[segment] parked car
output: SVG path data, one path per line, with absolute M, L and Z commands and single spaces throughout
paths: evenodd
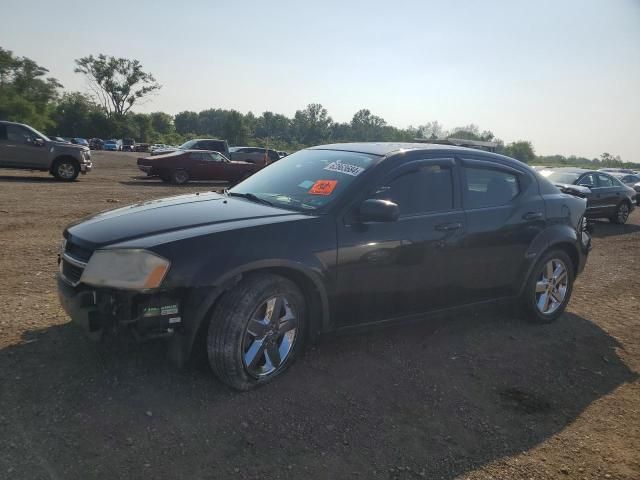
M 632 174 L 637 173 L 633 171 L 633 170 L 625 168 L 600 168 L 602 169 L 598 169 L 598 171 L 610 173 L 623 173 Z
M 149 152 L 150 146 L 149 144 L 145 143 L 136 143 L 134 149 L 135 152 Z
M 154 144 L 152 145 L 151 145 L 149 150 L 152 152 L 156 150 L 164 149 L 168 148 L 168 145 L 162 144 Z
M 231 161 L 219 152 L 198 150 L 177 150 L 163 155 L 143 157 L 138 159 L 137 163 L 140 170 L 151 176 L 158 176 L 165 182 L 171 182 L 175 184 L 183 184 L 191 180 L 217 180 L 235 183 L 249 177 L 261 167 L 251 163 L 238 161 Z
M 64 142 L 54 141 L 28 125 L 12 122 L 0 121 L 0 168 L 36 170 L 47 171 L 58 180 L 69 181 L 75 180 L 80 173 L 87 174 L 92 168 L 90 152 L 88 147 Z
M 584 269 L 591 238 L 583 228 L 586 200 L 563 193 L 520 161 L 487 152 L 432 144 L 362 143 L 326 145 L 299 151 L 259 171 L 223 194 L 204 192 L 151 201 L 103 213 L 65 229 L 58 282 L 60 300 L 66 312 L 96 340 L 106 332 L 132 332 L 137 339 L 167 337 L 171 359 L 178 363 L 186 362 L 198 341 L 205 346 L 213 372 L 225 383 L 244 391 L 268 382 L 286 370 L 305 346 L 320 334 L 418 318 L 430 312 L 507 297 L 517 297 L 528 319 L 538 323 L 552 322 L 562 314 L 570 298 L 574 279 Z
M 127 151 L 131 152 L 135 151 L 135 147 L 136 143 L 134 139 L 130 138 L 126 138 L 122 140 L 122 151 Z
M 229 158 L 229 149 L 227 140 L 211 139 L 194 139 L 188 141 L 177 147 L 156 148 L 151 151 L 151 155 L 160 155 L 178 150 L 198 150 L 217 151 Z
M 97 138 L 93 138 L 89 140 L 89 148 L 92 150 L 103 150 L 104 146 L 104 141 L 101 139 Z
M 87 140 L 83 138 L 75 137 L 73 138 L 71 138 L 71 143 L 74 144 L 89 147 L 89 144 Z
M 122 142 L 121 140 L 113 139 L 109 139 L 111 140 L 106 140 L 103 145 L 103 149 L 107 151 L 121 151 L 122 149 Z
M 619 173 L 615 174 L 611 174 L 620 180 L 626 186 L 634 189 L 636 193 L 636 204 L 640 206 L 640 174 L 632 174 Z
M 585 187 L 585 195 L 587 199 L 587 218 L 608 218 L 612 223 L 625 224 L 636 203 L 636 191 L 632 188 L 626 186 L 615 177 L 605 172 L 571 167 L 544 170 L 539 173 L 558 186 L 574 185 Z
M 237 146 L 230 148 L 230 159 L 235 160 L 244 161 L 257 164 L 257 165 L 264 166 L 277 161 L 281 158 L 279 153 L 274 150 L 256 147 L 243 147 Z

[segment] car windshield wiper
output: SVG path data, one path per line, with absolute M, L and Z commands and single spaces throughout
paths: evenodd
M 225 191 L 226 195 L 231 196 L 235 196 L 248 199 L 249 200 L 257 203 L 261 203 L 266 205 L 273 206 L 273 203 L 261 198 L 256 195 L 252 193 L 239 193 L 235 192 Z

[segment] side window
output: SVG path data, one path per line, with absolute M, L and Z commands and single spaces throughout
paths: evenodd
M 464 171 L 466 180 L 465 188 L 467 208 L 471 209 L 504 205 L 508 203 L 519 194 L 520 190 L 517 175 L 501 170 L 480 168 L 464 167 Z
M 222 158 L 220 154 L 217 153 L 207 152 L 206 155 L 208 161 L 218 162 L 222 162 Z
M 7 140 L 11 142 L 24 143 L 30 135 L 26 130 L 21 127 L 14 125 L 6 125 L 7 131 Z
M 599 186 L 602 187 L 611 187 L 615 186 L 613 181 L 611 177 L 602 174 L 598 174 Z
M 204 160 L 208 160 L 208 159 L 203 153 L 197 152 L 191 152 L 190 156 L 191 160 L 201 161 Z
M 374 198 L 392 201 L 399 206 L 401 216 L 413 215 L 432 212 L 445 211 L 453 208 L 453 185 L 451 168 L 437 165 L 425 165 L 405 172 L 394 178 L 379 188 L 374 194 Z
M 592 188 L 596 187 L 597 183 L 595 175 L 590 173 L 585 175 L 579 179 L 578 185 L 585 186 Z

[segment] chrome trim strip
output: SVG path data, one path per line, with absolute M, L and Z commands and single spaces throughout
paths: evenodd
M 66 253 L 62 253 L 62 258 L 71 264 L 77 267 L 85 269 L 87 265 L 87 263 L 81 261 L 73 257 Z

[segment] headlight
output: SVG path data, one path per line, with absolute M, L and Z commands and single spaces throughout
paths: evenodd
M 169 261 L 149 251 L 136 249 L 129 250 L 125 249 L 114 249 L 112 250 L 97 250 L 91 257 L 81 277 L 81 282 L 91 285 L 135 290 L 152 289 L 159 287 L 170 267 Z

